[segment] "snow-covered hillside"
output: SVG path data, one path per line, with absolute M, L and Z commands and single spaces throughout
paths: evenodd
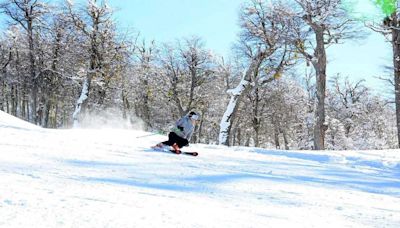
M 0 227 L 91 227 L 95 228 L 106 227 L 241 227 L 400 227 L 400 151 L 345 151 L 341 152 L 323 151 L 275 151 L 256 148 L 228 147 L 209 145 L 192 145 L 185 150 L 201 152 L 199 156 L 195 157 L 153 151 L 148 148 L 167 137 L 157 135 L 145 137 L 148 133 L 140 131 L 107 129 L 97 130 L 52 130 L 42 129 L 0 112 Z

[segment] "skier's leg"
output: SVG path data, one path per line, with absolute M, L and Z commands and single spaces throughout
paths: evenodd
M 164 147 L 164 144 L 160 142 L 161 143 L 159 143 L 152 147 L 153 148 L 155 149 L 159 148 L 160 149 Z
M 182 137 L 179 137 L 176 133 L 172 132 L 170 132 L 169 136 L 169 140 L 163 143 L 165 143 L 165 144 L 170 146 L 172 147 L 172 151 L 178 154 L 181 153 L 177 143 L 180 139 Z
M 172 132 L 170 132 L 168 136 L 168 141 L 161 142 L 152 147 L 152 148 L 156 149 L 159 148 L 157 149 L 162 149 L 166 146 L 172 146 L 175 142 L 173 134 L 176 134 Z
M 189 144 L 188 140 L 183 138 L 179 138 L 178 142 L 177 140 L 177 146 L 178 144 L 179 148 L 181 148 L 188 145 Z
M 172 132 L 170 132 L 168 136 L 168 141 L 165 141 L 161 143 L 165 145 L 172 146 L 175 142 L 176 144 L 176 137 L 177 137 L 176 133 Z
M 179 153 L 177 154 L 181 153 L 180 149 L 184 146 L 188 145 L 188 140 L 180 137 L 178 136 L 177 135 L 176 141 L 177 142 L 172 145 L 173 149 L 176 152 L 174 153 Z

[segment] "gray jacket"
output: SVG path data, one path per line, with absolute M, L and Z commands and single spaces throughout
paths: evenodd
M 194 126 L 191 121 L 189 116 L 186 115 L 178 120 L 175 125 L 175 127 L 171 130 L 174 132 L 179 136 L 188 140 L 189 142 L 191 138 L 194 131 Z

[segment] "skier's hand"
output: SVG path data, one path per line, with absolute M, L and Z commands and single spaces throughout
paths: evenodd
M 183 131 L 183 127 L 181 126 L 177 126 L 177 128 L 181 131 Z

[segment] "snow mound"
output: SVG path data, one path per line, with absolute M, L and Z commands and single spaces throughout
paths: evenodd
M 40 129 L 40 127 L 13 116 L 6 113 L 2 111 L 0 111 L 0 128 L 9 128 L 20 129 L 29 130 L 36 129 Z

